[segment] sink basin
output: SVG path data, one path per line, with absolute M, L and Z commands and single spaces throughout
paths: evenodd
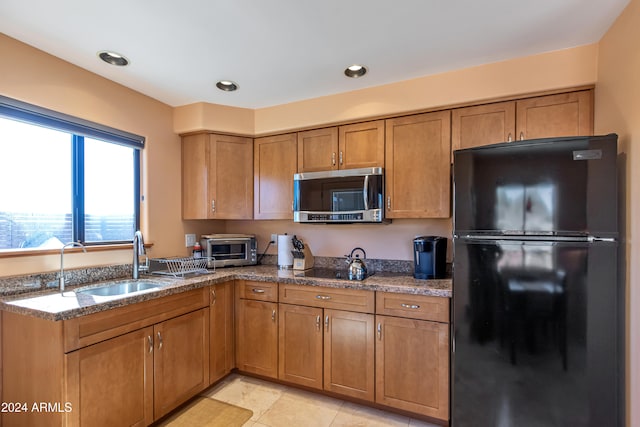
M 156 289 L 161 287 L 161 285 L 152 281 L 146 280 L 124 280 L 97 287 L 85 288 L 75 290 L 76 294 L 84 294 L 96 296 L 117 296 L 130 294 L 138 292 Z

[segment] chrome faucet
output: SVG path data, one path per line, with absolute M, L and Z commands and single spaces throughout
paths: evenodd
M 70 242 L 66 244 L 61 248 L 60 268 L 59 283 L 59 288 L 62 295 L 65 289 L 64 266 L 63 268 L 64 251 L 66 247 L 75 246 L 81 247 L 85 253 L 87 252 L 85 246 L 78 242 Z
M 139 256 L 145 254 L 144 241 L 141 231 L 137 230 L 134 234 L 133 241 L 133 264 L 132 279 L 138 279 L 141 268 L 139 262 Z

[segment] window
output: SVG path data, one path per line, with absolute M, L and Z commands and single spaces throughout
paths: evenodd
M 139 191 L 140 151 L 144 145 L 144 138 L 0 96 L 0 250 L 23 248 L 59 248 L 67 242 L 76 241 L 91 245 L 130 242 L 139 225 Z

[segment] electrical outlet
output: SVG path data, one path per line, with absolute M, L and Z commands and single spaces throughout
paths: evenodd
M 271 234 L 271 241 L 272 243 L 277 245 L 277 234 Z
M 191 247 L 195 245 L 196 241 L 196 235 L 194 234 L 185 234 L 185 246 L 187 247 Z

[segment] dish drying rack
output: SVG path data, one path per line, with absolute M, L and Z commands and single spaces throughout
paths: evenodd
M 207 274 L 215 272 L 215 268 L 211 269 L 207 269 L 208 261 L 214 260 L 214 258 L 202 257 L 203 258 L 183 257 L 171 257 L 167 258 L 150 258 L 148 261 L 149 265 L 148 270 L 151 274 L 167 275 L 180 278 L 183 278 L 188 275 L 197 274 Z

